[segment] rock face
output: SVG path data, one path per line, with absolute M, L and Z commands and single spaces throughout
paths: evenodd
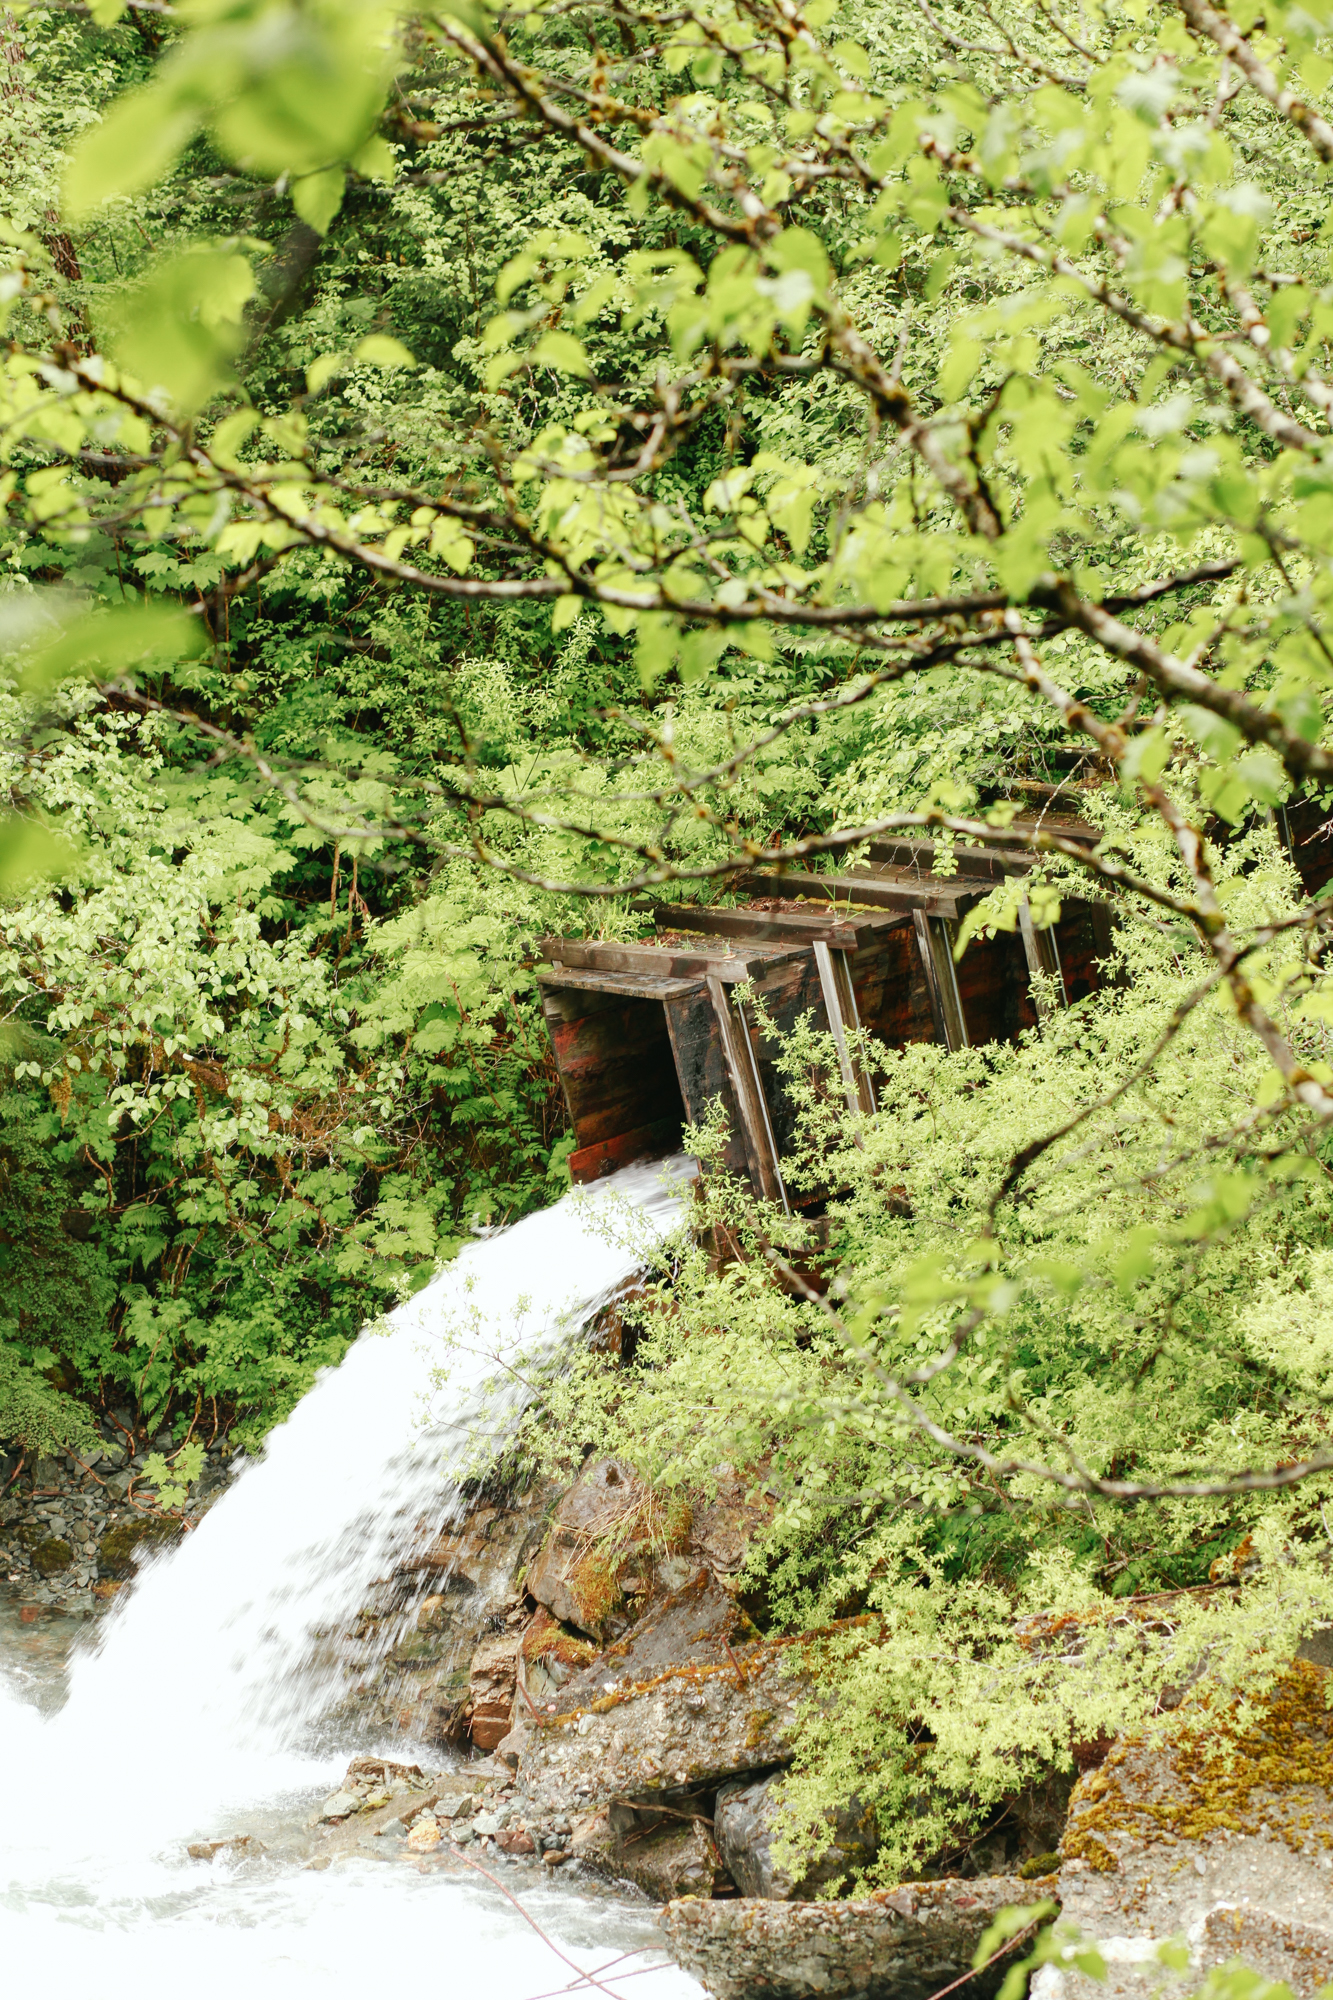
M 809 1900 L 830 1887 L 845 1887 L 851 1871 L 872 1863 L 878 1847 L 876 1817 L 854 1800 L 831 1819 L 832 1844 L 824 1855 L 794 1873 L 773 1855 L 780 1775 L 754 1781 L 728 1784 L 718 1790 L 714 1811 L 714 1836 L 720 1857 L 734 1883 L 746 1897 L 776 1900 Z
M 349 1647 L 351 1671 L 361 1683 L 349 1701 L 366 1727 L 398 1731 L 427 1744 L 492 1748 L 509 1729 L 520 1641 L 528 1622 L 519 1579 L 525 1562 L 542 1535 L 549 1491 L 531 1488 L 505 1501 L 476 1506 L 461 1524 L 408 1554 L 363 1610 Z
M 798 1706 L 808 1690 L 801 1681 L 782 1672 L 790 1649 L 779 1646 L 748 1647 L 736 1667 L 674 1666 L 645 1683 L 618 1684 L 608 1675 L 609 1690 L 588 1708 L 522 1728 L 521 1781 L 536 1810 L 596 1808 L 618 1798 L 645 1804 L 714 1786 L 731 1777 L 788 1761 L 794 1741 Z
M 102 1576 L 121 1580 L 132 1578 L 145 1558 L 179 1539 L 182 1527 L 179 1521 L 168 1516 L 147 1515 L 124 1521 L 103 1536 L 97 1551 Z
M 1031 1886 L 1013 1877 L 909 1885 L 847 1902 L 679 1901 L 669 1904 L 659 1918 L 672 1956 L 718 2000 L 841 2000 L 841 1996 L 865 1996 L 865 2000 L 922 2000 L 968 1972 L 979 1937 L 1000 1907 L 1032 1901 Z M 969 1979 L 967 1995 L 993 1995 L 1008 1963 Z
M 761 1639 L 758 1630 L 706 1568 L 686 1559 L 676 1558 L 654 1565 L 654 1581 L 666 1584 L 666 1594 L 658 1598 L 623 1638 L 608 1646 L 559 1689 L 558 1706 L 561 1713 L 592 1706 L 613 1689 L 642 1684 L 671 1668 L 691 1666 L 730 1667 L 734 1678 L 740 1671 L 736 1653 Z
M 535 1707 L 554 1707 L 561 1688 L 597 1658 L 597 1645 L 553 1617 L 545 1607 L 539 1607 L 523 1633 L 520 1655 L 520 1667 L 525 1693 Z
M 469 1732 L 472 1743 L 483 1752 L 493 1750 L 510 1731 L 521 1637 L 516 1631 L 489 1637 L 480 1644 L 473 1655 L 469 1672 L 469 1699 L 471 1708 Z
M 51 1578 L 67 1570 L 73 1562 L 74 1552 L 69 1542 L 62 1537 L 53 1535 L 40 1537 L 31 1550 L 32 1567 L 43 1577 Z
M 1333 1713 L 1325 1704 L 1326 1676 L 1322 1669 L 1297 1659 L 1249 1727 L 1242 1728 L 1235 1705 L 1202 1690 L 1184 1707 L 1166 1744 L 1127 1739 L 1116 1742 L 1100 1769 L 1085 1776 L 1073 1792 L 1059 1887 L 1065 1914 L 1101 1942 L 1111 1978 L 1098 1987 L 1080 1974 L 1045 1968 L 1039 1976 L 1042 2000 L 1091 2000 L 1093 1995 L 1146 1996 L 1155 1984 L 1150 1971 L 1137 1969 L 1159 1942 L 1184 1932 L 1199 1972 L 1240 1955 L 1255 1969 L 1306 1997 L 1333 1978 Z
M 649 1593 L 653 1553 L 682 1546 L 690 1524 L 689 1507 L 664 1508 L 622 1461 L 606 1458 L 589 1467 L 557 1503 L 546 1541 L 526 1573 L 526 1591 L 557 1620 L 597 1639 L 616 1636 L 611 1626 L 629 1603 Z

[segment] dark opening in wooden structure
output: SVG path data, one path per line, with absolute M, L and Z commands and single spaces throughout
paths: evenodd
M 678 1150 L 684 1123 L 702 1123 L 713 1100 L 721 1097 L 728 1120 L 727 1164 L 773 1202 L 790 1205 L 781 1162 L 791 1147 L 796 1117 L 776 1068 L 777 1045 L 760 1028 L 752 993 L 780 1035 L 807 1012 L 832 1035 L 848 1105 L 869 1113 L 874 1107 L 872 1085 L 856 1059 L 859 1028 L 891 1047 L 934 1040 L 952 1049 L 1014 1037 L 1039 1023 L 1046 1009 L 1069 1004 L 1092 990 L 1110 946 L 1109 915 L 1100 903 L 1066 902 L 1055 929 L 1037 930 L 1025 902 L 1015 932 L 972 941 L 960 962 L 954 959 L 958 920 L 1003 874 L 1021 872 L 1022 861 L 996 848 L 958 848 L 955 874 L 936 875 L 930 840 L 900 840 L 871 848 L 868 863 L 840 877 L 795 871 L 743 879 L 751 900 L 737 907 L 649 904 L 657 935 L 638 944 L 547 938 L 538 983 L 578 1145 L 569 1163 L 575 1181 L 589 1181 L 633 1161 Z M 1092 826 L 1047 818 L 1044 823 L 1095 842 Z

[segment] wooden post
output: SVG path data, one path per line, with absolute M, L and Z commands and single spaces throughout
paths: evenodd
M 720 977 L 710 974 L 706 981 L 718 1026 L 720 1040 L 740 1120 L 752 1179 L 759 1193 L 766 1199 L 780 1202 L 785 1212 L 790 1213 L 790 1206 L 782 1179 L 764 1095 L 748 1027 L 740 1004 L 734 1014 L 729 1003 L 727 989 Z
M 1053 927 L 1039 929 L 1034 926 L 1029 902 L 1025 897 L 1019 904 L 1019 922 L 1029 973 L 1032 978 L 1032 996 L 1039 1020 L 1044 1025 L 1048 1010 L 1042 998 L 1042 982 L 1037 975 L 1044 975 L 1056 981 L 1059 1005 L 1066 1008 L 1068 1003 L 1056 935 Z
M 948 918 L 931 916 L 918 907 L 913 913 L 921 959 L 930 997 L 938 1039 L 951 1051 L 970 1046 L 958 987 L 953 956 L 953 925 Z
M 839 951 L 835 956 L 826 942 L 816 941 L 813 946 L 827 1017 L 837 1052 L 849 1109 L 870 1116 L 875 1112 L 875 1100 L 869 1078 L 858 1061 L 854 1066 L 847 1031 L 859 1032 L 860 1024 L 846 953 Z

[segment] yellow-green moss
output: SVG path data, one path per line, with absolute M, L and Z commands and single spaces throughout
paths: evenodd
M 1333 1716 L 1325 1702 L 1324 1672 L 1298 1660 L 1284 1670 L 1269 1693 L 1257 1703 L 1254 1719 L 1242 1728 L 1239 1700 L 1205 1688 L 1197 1691 L 1181 1711 L 1170 1736 L 1156 1749 L 1135 1738 L 1112 1752 L 1100 1770 L 1079 1781 L 1062 1850 L 1066 1859 L 1080 1858 L 1099 1871 L 1112 1871 L 1118 1866 L 1105 1838 L 1123 1834 L 1147 1843 L 1201 1840 L 1214 1833 L 1253 1834 L 1264 1828 L 1297 1852 L 1313 1837 L 1333 1848 L 1328 1802 L 1333 1801 Z M 1148 1757 L 1157 1780 L 1151 1797 L 1127 1767 L 1140 1753 Z

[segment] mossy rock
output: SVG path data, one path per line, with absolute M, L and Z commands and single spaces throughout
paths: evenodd
M 57 1536 L 44 1536 L 32 1550 L 32 1565 L 44 1577 L 52 1577 L 69 1568 L 73 1561 L 74 1551 L 69 1542 Z
M 103 1535 L 98 1547 L 100 1573 L 104 1576 L 126 1579 L 134 1576 L 142 1560 L 178 1539 L 181 1531 L 179 1522 L 162 1516 L 146 1516 L 140 1519 L 121 1523 Z
M 442 1634 L 437 1630 L 428 1628 L 424 1631 L 416 1630 L 405 1633 L 387 1656 L 388 1663 L 394 1666 L 409 1667 L 419 1667 L 433 1663 L 439 1657 L 443 1643 Z

